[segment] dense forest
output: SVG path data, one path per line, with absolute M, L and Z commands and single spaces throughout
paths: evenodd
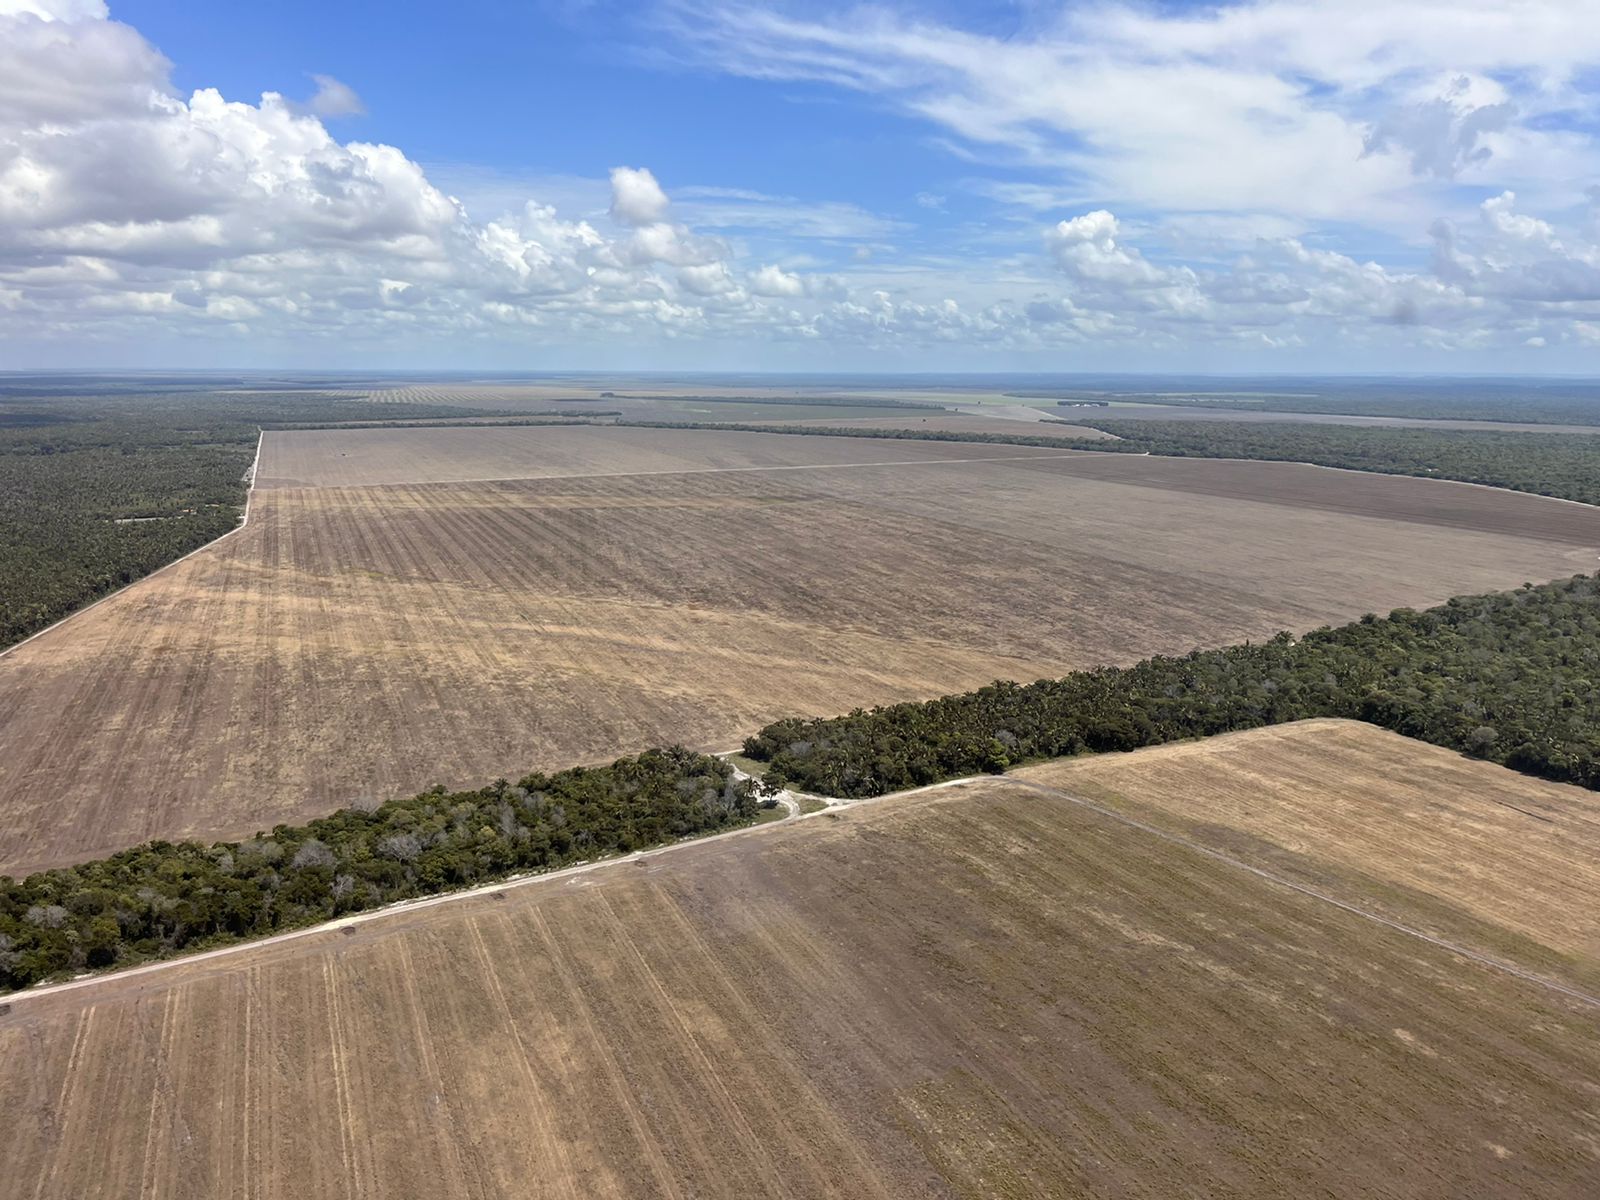
M 195 393 L 164 395 L 31 396 L 0 400 L 0 648 L 14 643 L 96 598 L 118 589 L 234 528 L 240 518 L 260 428 L 333 418 L 380 420 L 473 416 L 479 411 L 449 406 L 337 398 L 315 393 L 274 392 L 233 395 Z
M 619 760 L 608 766 L 529 775 L 515 784 L 502 780 L 479 790 L 448 793 L 442 787 L 368 811 L 350 808 L 302 826 L 283 826 L 245 841 L 210 844 L 154 842 L 81 866 L 38 873 L 19 881 L 0 876 L 0 989 L 20 988 L 66 972 L 128 964 L 293 929 L 393 902 L 652 846 L 750 823 L 760 807 L 757 784 L 735 778 L 730 766 L 718 759 L 674 747 Z
M 1266 642 L 1150 659 L 1128 668 L 1105 668 L 1023 685 L 1002 682 L 967 694 L 864 711 L 830 719 L 778 721 L 745 742 L 745 754 L 770 765 L 767 780 L 837 797 L 869 796 L 974 773 L 997 772 L 1022 761 L 1094 751 L 1113 751 L 1314 717 L 1354 718 L 1548 779 L 1600 789 L 1600 580 L 1583 575 L 1511 592 L 1462 597 L 1421 613 L 1407 609 L 1295 638 L 1283 633 Z
M 1472 482 L 1588 503 L 1600 503 L 1600 434 L 1444 430 L 1258 422 L 1163 422 L 1122 419 L 1073 412 L 1066 423 L 1113 433 L 1117 440 L 1088 439 L 1048 433 L 1007 433 L 831 426 L 792 426 L 750 423 L 678 423 L 619 421 L 622 425 L 717 429 L 804 435 L 990 443 L 1099 452 L 1300 462 L 1347 469 Z M 1060 428 L 1051 422 L 1023 425 L 1024 430 Z

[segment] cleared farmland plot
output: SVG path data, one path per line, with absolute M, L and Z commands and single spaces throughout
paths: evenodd
M 1600 853 L 1586 795 L 1355 726 L 1317 723 L 1062 765 L 1045 792 L 1036 774 L 890 799 L 425 910 L 377 917 L 353 928 L 45 996 L 18 996 L 0 1022 L 1 1190 L 38 1197 L 394 1195 L 659 1196 L 1592 1196 L 1600 1173 L 1600 1049 L 1594 1007 L 1084 806 L 1072 797 L 1123 795 L 1149 812 L 1181 813 L 1192 792 L 1218 840 L 1241 818 L 1230 852 L 1250 859 L 1263 823 L 1317 816 L 1306 781 L 1319 778 L 1335 812 L 1299 850 L 1305 870 L 1364 907 L 1363 886 L 1407 882 L 1382 910 L 1399 922 L 1444 921 L 1462 893 L 1419 881 L 1374 833 L 1428 830 L 1430 852 L 1502 877 L 1493 903 L 1456 911 L 1457 924 L 1493 926 L 1508 962 L 1542 968 L 1570 913 L 1548 907 L 1551 872 L 1583 879 Z M 1505 804 L 1537 810 L 1561 832 L 1525 855 Z M 1449 795 L 1391 783 L 1446 771 Z
M 1600 857 L 1580 850 L 1600 846 L 1600 810 L 1592 792 L 1524 777 L 1356 721 L 1316 720 L 1210 738 L 1145 753 L 1044 763 L 1017 771 L 1016 778 L 1061 788 L 1188 838 L 1489 954 L 1503 953 L 1600 992 Z
M 672 741 L 726 749 L 773 716 L 817 714 L 1255 637 L 1591 568 L 1600 538 L 1600 512 L 1581 506 L 1458 485 L 1285 466 L 1067 454 L 1013 447 L 661 430 L 556 427 L 301 432 L 268 436 L 248 528 L 0 658 L 0 870 L 16 873 L 108 853 L 149 838 L 239 836 L 358 802 L 582 762 Z M 466 482 L 472 474 L 528 477 Z

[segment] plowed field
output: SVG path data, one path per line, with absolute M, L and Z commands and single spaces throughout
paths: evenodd
M 104 854 L 150 838 L 238 836 L 354 803 L 610 757 L 671 741 L 725 749 L 769 719 L 918 697 L 1301 628 L 1591 568 L 1600 539 L 1600 510 L 1488 489 L 1286 466 L 1065 454 L 1014 447 L 662 430 L 555 427 L 269 433 L 248 527 L 0 658 L 0 872 L 16 873 Z
M 1550 905 L 1549 873 L 1589 871 L 1600 852 L 1585 794 L 1451 759 L 1449 795 L 1390 785 L 1444 769 L 1441 753 L 1374 730 L 1323 723 L 1074 763 L 1050 777 L 1066 791 L 1005 779 L 888 799 L 434 908 L 46 996 L 18 996 L 0 1020 L 0 1195 L 76 1200 L 106 1197 L 907 1197 L 1592 1197 L 1600 1177 L 1600 1049 L 1594 1006 L 1079 803 L 1080 788 L 1176 815 L 1198 793 L 1196 820 L 1248 831 L 1229 850 L 1249 864 L 1263 831 L 1315 818 L 1302 866 L 1362 910 L 1366 888 L 1405 879 L 1411 891 L 1379 898 L 1391 919 L 1492 926 L 1509 963 L 1542 967 L 1571 910 Z M 1372 831 L 1427 828 L 1429 855 L 1502 874 L 1492 902 L 1419 879 Z M 1514 800 L 1550 820 L 1561 834 L 1523 855 L 1501 804 Z

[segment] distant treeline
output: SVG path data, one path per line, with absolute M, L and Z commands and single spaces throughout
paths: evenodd
M 352 807 L 302 826 L 286 826 L 238 843 L 154 842 L 79 866 L 37 873 L 19 881 L 0 876 L 0 989 L 16 989 L 68 972 L 122 965 L 289 930 L 398 901 L 661 844 L 751 823 L 760 804 L 755 783 L 737 780 L 723 760 L 676 748 L 653 750 L 601 767 L 529 775 L 514 785 L 502 780 L 479 790 L 448 793 L 442 787 L 366 811 Z
M 1020 398 L 1102 402 L 1113 400 L 1204 408 L 1389 417 L 1438 420 L 1476 420 L 1514 423 L 1600 425 L 1600 384 L 1566 381 L 1505 380 L 1466 380 L 1364 381 L 1358 380 L 1282 380 L 1283 386 L 1299 390 L 1315 386 L 1318 395 L 1274 393 L 1207 393 L 1203 388 L 1186 394 L 1168 395 L 1104 389 L 1049 389 L 1006 393 Z
M 1470 482 L 1600 505 L 1600 434 L 1443 430 L 1263 422 L 1146 421 L 1075 415 L 1068 424 L 1113 434 L 1113 439 L 1089 439 L 1058 435 L 857 427 L 795 426 L 749 423 L 667 423 L 622 420 L 617 424 L 825 436 L 988 443 L 1096 452 L 1300 462 L 1339 468 Z M 1059 428 L 1057 421 L 1045 420 L 1040 425 Z
M 1263 643 L 1147 660 L 1131 667 L 1098 669 L 1025 685 L 1001 682 L 968 694 L 856 712 L 838 718 L 775 721 L 745 743 L 747 756 L 770 764 L 767 780 L 833 796 L 870 796 L 975 773 L 997 772 L 1024 761 L 1095 751 L 1118 751 L 1314 717 L 1358 719 L 1547 779 L 1600 789 L 1600 581 L 1584 575 L 1506 593 L 1462 597 L 1423 612 L 1406 609 L 1294 638 L 1285 633 Z
M 281 392 L 265 394 L 96 395 L 0 400 L 0 648 L 15 643 L 93 600 L 142 577 L 236 527 L 246 496 L 245 474 L 254 458 L 260 427 L 330 418 L 391 420 L 503 414 L 454 406 L 338 398 L 316 393 Z

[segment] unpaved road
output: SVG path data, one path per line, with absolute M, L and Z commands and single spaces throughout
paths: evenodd
M 110 973 L 87 976 L 14 994 L 14 999 L 22 1002 L 249 952 L 265 947 L 401 917 L 446 904 L 537 885 L 561 884 L 595 872 L 615 870 L 688 848 L 735 837 L 751 835 L 797 821 L 825 818 L 830 811 L 904 800 L 922 794 L 994 781 L 995 776 L 981 775 L 949 780 L 919 788 L 862 799 L 809 796 L 828 805 L 820 811 L 801 815 L 798 796 L 785 790 L 775 798 L 788 815 L 779 822 L 766 822 L 624 855 L 402 903 L 254 941 Z M 1016 785 L 1076 805 L 1142 833 L 1183 848 L 1426 943 L 1464 959 L 1600 1008 L 1600 996 L 1524 969 L 1502 959 L 1479 952 L 1294 881 L 1282 875 L 1062 789 L 1028 779 L 1008 776 Z M 749 778 L 749 774 L 735 767 L 736 777 Z

